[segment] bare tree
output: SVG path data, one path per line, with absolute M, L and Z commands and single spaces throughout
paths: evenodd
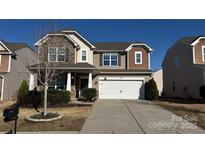
M 49 27 L 53 27 L 51 28 L 53 32 L 57 32 L 57 24 L 55 20 L 51 22 L 47 22 L 49 21 L 45 20 L 45 25 L 41 25 L 40 28 L 39 32 L 36 32 L 35 35 L 37 41 L 41 39 L 42 43 L 43 43 L 44 43 L 44 49 L 39 52 L 44 52 L 46 53 L 44 59 L 45 60 L 41 60 L 40 53 L 38 53 L 38 55 L 39 63 L 37 67 L 38 67 L 36 71 L 38 80 L 41 85 L 44 86 L 44 109 L 43 113 L 45 117 L 46 116 L 48 112 L 47 111 L 47 104 L 48 90 L 49 84 L 56 81 L 57 76 L 63 72 L 62 70 L 55 69 L 58 64 L 54 62 L 50 62 L 48 59 L 47 61 L 48 57 L 47 51 L 49 46 L 45 43 L 48 39 L 43 37 L 48 33 L 48 31 Z M 54 43 L 55 45 L 55 36 L 53 41 Z

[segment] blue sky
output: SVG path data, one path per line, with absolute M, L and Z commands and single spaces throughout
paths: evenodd
M 160 68 L 164 57 L 167 50 L 175 41 L 184 36 L 188 36 L 205 35 L 205 20 L 0 20 L 0 39 L 7 41 L 20 42 L 24 42 L 32 46 L 33 46 L 36 39 L 35 35 L 39 33 L 48 26 L 48 31 L 53 29 L 55 24 L 56 29 L 71 28 L 75 29 L 91 42 L 98 41 L 143 41 L 153 48 L 155 50 L 151 55 L 151 68 L 156 69 Z

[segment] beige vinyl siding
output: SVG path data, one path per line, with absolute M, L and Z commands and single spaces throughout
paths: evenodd
M 126 55 L 124 54 L 118 54 L 119 57 L 120 55 L 120 61 L 121 59 L 120 66 L 119 65 L 117 66 L 103 66 L 101 56 L 101 54 L 104 54 L 102 53 L 94 53 L 93 57 L 94 55 L 94 66 L 100 69 L 126 69 Z M 100 65 L 101 63 L 102 65 Z M 119 61 L 119 58 L 118 59 Z
M 71 37 L 80 47 L 81 48 L 77 51 L 76 55 L 77 59 L 77 63 L 83 62 L 81 60 L 81 54 L 82 50 L 86 50 L 87 52 L 87 62 L 92 65 L 93 65 L 93 51 L 91 50 L 90 49 L 87 45 L 74 35 L 72 34 L 68 34 L 70 38 Z

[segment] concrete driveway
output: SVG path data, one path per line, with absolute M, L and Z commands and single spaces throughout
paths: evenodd
M 152 133 L 159 134 L 163 133 L 168 134 L 175 133 L 173 134 L 186 133 L 194 133 L 198 134 L 205 133 L 205 131 L 193 124 L 187 121 L 182 118 L 177 116 L 166 110 L 149 102 L 145 101 L 127 100 L 98 100 L 94 105 L 90 115 L 86 120 L 83 127 L 80 132 L 84 134 L 87 133 L 104 133 L 109 134 L 113 133 L 120 134 L 143 134 L 148 133 L 146 134 Z

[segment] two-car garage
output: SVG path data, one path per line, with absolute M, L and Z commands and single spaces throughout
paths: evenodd
M 126 77 L 111 77 L 101 76 L 103 77 L 99 77 L 99 98 L 102 99 L 144 99 L 144 78 Z

